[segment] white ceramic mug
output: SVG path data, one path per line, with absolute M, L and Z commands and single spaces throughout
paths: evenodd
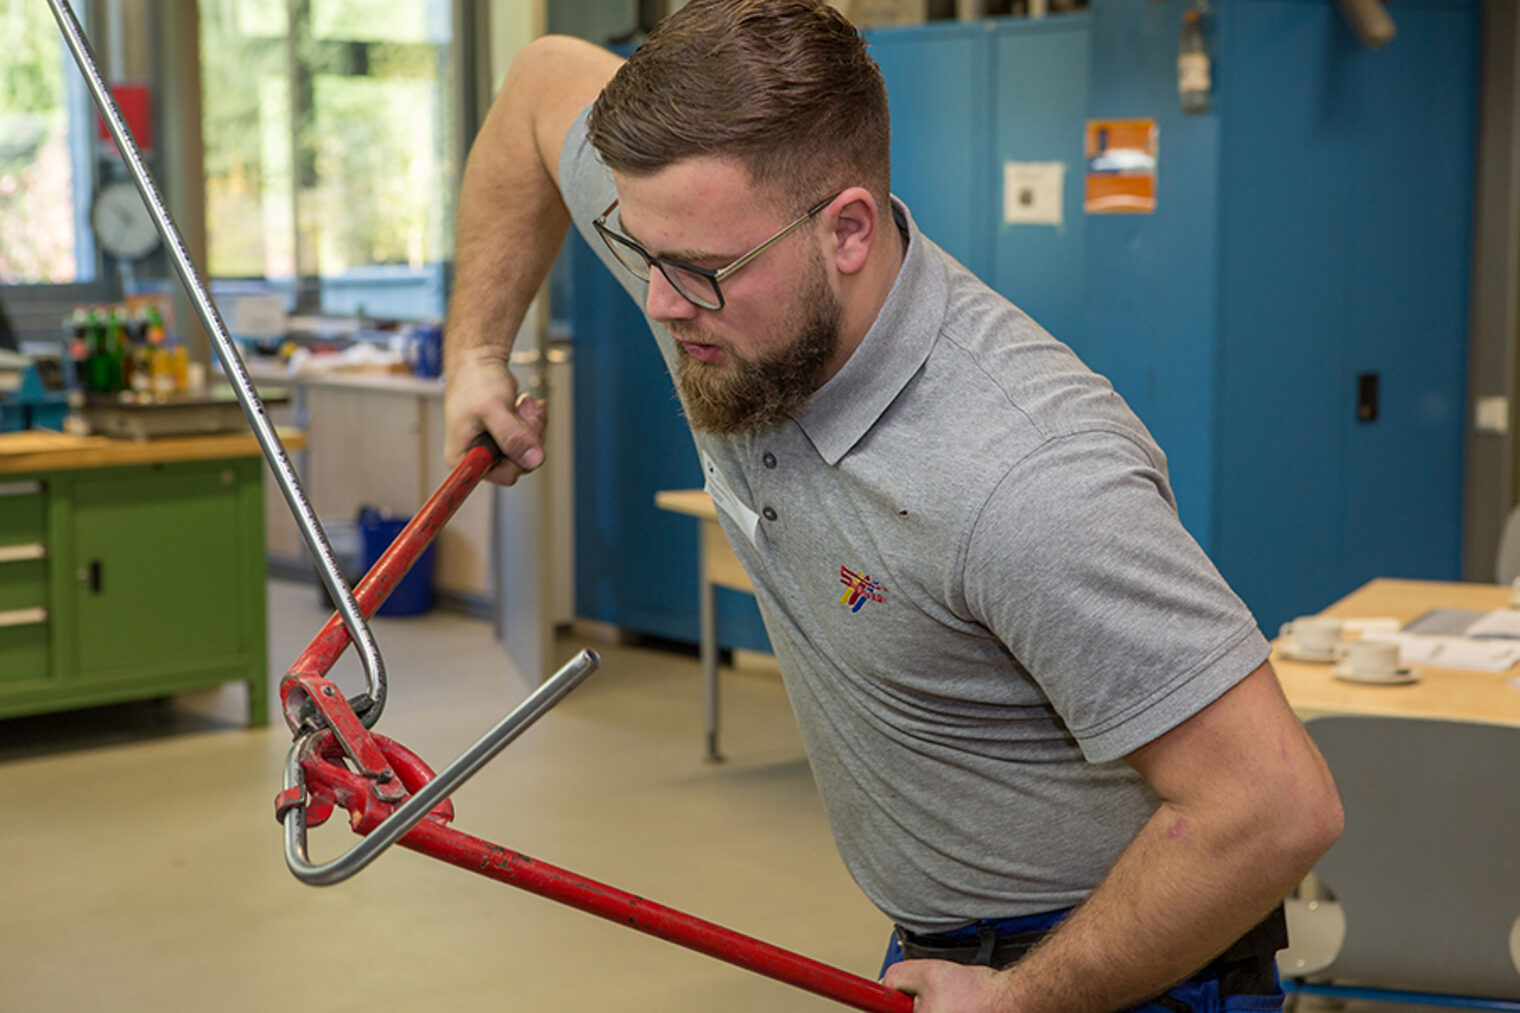
M 1353 673 L 1360 676 L 1390 678 L 1400 674 L 1400 648 L 1397 642 L 1372 639 L 1363 639 L 1346 644 L 1340 652 L 1346 667 Z
M 1301 616 L 1282 627 L 1281 635 L 1291 637 L 1293 648 L 1304 653 L 1328 655 L 1333 653 L 1341 643 L 1343 632 L 1342 620 L 1321 616 Z

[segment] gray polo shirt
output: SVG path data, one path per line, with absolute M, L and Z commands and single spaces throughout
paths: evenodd
M 910 239 L 905 260 L 882 310 L 856 352 L 795 418 L 777 428 L 726 439 L 693 434 L 726 534 L 751 577 L 841 856 L 863 891 L 894 921 L 916 931 L 941 931 L 983 918 L 1005 918 L 1072 906 L 1091 892 L 1157 805 L 1153 792 L 1121 758 L 1194 714 L 1260 665 L 1270 653 L 1252 618 L 1178 520 L 1162 452 L 1110 384 L 916 229 L 905 207 L 893 206 Z M 583 113 L 561 151 L 561 184 L 576 226 L 642 308 L 648 288 L 613 261 L 589 223 L 616 195 L 585 134 Z M 665 326 L 649 323 L 668 367 L 679 353 Z

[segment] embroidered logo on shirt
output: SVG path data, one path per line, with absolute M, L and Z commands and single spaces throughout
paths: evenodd
M 867 601 L 884 602 L 884 587 L 866 575 L 858 573 L 844 566 L 840 566 L 841 575 L 840 582 L 849 588 L 839 600 L 840 604 L 847 604 L 853 613 L 858 613 Z

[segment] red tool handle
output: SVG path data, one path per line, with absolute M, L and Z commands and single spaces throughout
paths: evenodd
M 398 840 L 400 845 L 458 867 L 516 887 L 861 1010 L 883 1013 L 912 1013 L 914 998 L 859 976 L 464 833 L 443 824 L 453 815 L 440 806 Z M 325 813 L 334 803 L 350 810 L 353 829 L 367 835 L 391 813 L 393 807 L 377 799 L 367 779 L 342 764 L 343 751 L 333 738 L 315 744 L 301 764 L 316 812 Z M 434 776 L 422 760 L 398 743 L 373 732 L 369 734 L 407 789 L 414 792 Z
M 355 599 L 365 619 L 372 617 L 486 473 L 497 463 L 501 455 L 490 435 L 482 432 L 469 446 L 460 462 L 401 532 L 354 589 Z M 325 676 L 351 641 L 340 616 L 334 613 L 289 669 L 289 676 L 314 675 Z
M 856 1009 L 886 1013 L 912 1013 L 914 998 L 840 969 L 559 868 L 425 819 L 398 842 L 405 847 L 494 879 L 836 1001 Z

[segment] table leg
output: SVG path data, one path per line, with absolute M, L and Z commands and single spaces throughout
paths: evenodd
M 706 759 L 710 762 L 721 762 L 723 758 L 718 747 L 719 711 L 718 648 L 716 632 L 715 589 L 706 572 L 707 547 L 706 540 L 713 536 L 704 523 L 701 534 L 702 546 L 699 583 L 700 658 L 703 679 L 706 743 Z

